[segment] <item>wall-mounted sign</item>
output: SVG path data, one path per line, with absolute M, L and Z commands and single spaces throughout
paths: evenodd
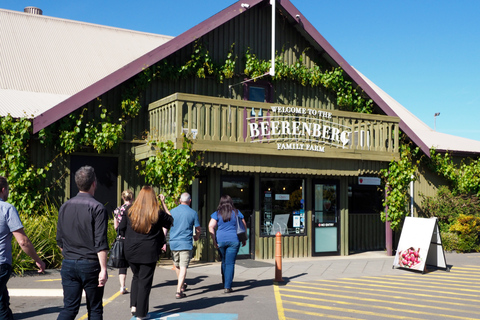
M 358 177 L 358 184 L 361 185 L 372 185 L 379 186 L 381 183 L 381 179 L 377 177 Z
M 246 118 L 252 143 L 276 142 L 277 150 L 294 150 L 320 152 L 325 152 L 325 144 L 336 147 L 347 148 L 351 139 L 352 131 L 351 127 L 340 124 L 332 121 L 332 113 L 325 111 L 300 107 L 288 107 L 272 106 L 265 117 L 261 109 L 256 114 L 254 108 L 251 113 L 250 117 Z
M 286 201 L 290 200 L 290 195 L 288 194 L 275 194 L 275 200 L 281 200 Z

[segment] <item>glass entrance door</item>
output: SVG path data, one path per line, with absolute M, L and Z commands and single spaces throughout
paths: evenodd
M 222 186 L 221 195 L 229 195 L 232 199 L 236 208 L 243 214 L 247 225 L 247 241 L 245 246 L 241 246 L 238 254 L 240 258 L 254 258 L 253 255 L 254 249 L 252 249 L 253 243 L 252 234 L 251 230 L 254 230 L 253 221 L 253 189 L 252 178 L 240 176 L 224 176 L 222 179 Z
M 313 183 L 314 189 L 314 212 L 312 216 L 312 226 L 313 246 L 312 255 L 338 254 L 340 249 L 339 240 L 339 197 L 338 195 L 339 185 L 337 181 L 319 181 Z

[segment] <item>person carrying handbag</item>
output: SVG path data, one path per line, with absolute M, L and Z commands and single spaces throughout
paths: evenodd
M 119 207 L 114 210 L 114 226 L 117 231 L 117 237 L 119 236 L 118 231 L 118 227 L 127 209 L 131 204 L 133 200 L 133 192 L 130 190 L 124 190 L 122 193 L 122 198 L 123 204 Z M 127 271 L 128 267 L 123 268 L 119 268 L 120 293 L 124 294 L 128 292 L 125 284 L 126 280 Z
M 246 230 L 246 225 L 243 214 L 239 210 L 235 208 L 232 199 L 228 194 L 221 197 L 217 210 L 211 215 L 211 219 L 209 223 L 209 232 L 213 240 L 214 245 L 217 249 L 222 261 L 221 266 L 222 282 L 224 286 L 224 293 L 231 293 L 236 259 L 241 244 L 245 247 L 246 240 L 240 241 L 237 234 L 237 216 L 240 218 Z

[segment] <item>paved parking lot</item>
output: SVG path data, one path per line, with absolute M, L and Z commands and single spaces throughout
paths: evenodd
M 392 269 L 393 257 L 385 256 L 385 252 L 370 252 L 346 257 L 332 257 L 283 259 L 282 282 L 274 285 L 275 271 L 274 261 L 237 260 L 233 293 L 224 295 L 221 283 L 219 263 L 195 263 L 189 269 L 187 277 L 188 288 L 186 299 L 175 299 L 176 276 L 169 261 L 164 261 L 156 271 L 150 302 L 150 319 L 250 319 L 386 319 L 390 318 L 407 319 L 480 319 L 480 266 L 480 254 L 446 254 L 447 264 L 452 267 L 450 272 L 429 268 L 425 274 L 402 269 Z M 60 274 L 57 270 L 48 270 L 47 274 L 12 278 L 8 285 L 11 295 L 11 306 L 17 319 L 56 319 L 62 305 Z M 118 294 L 119 285 L 116 270 L 111 270 L 104 297 L 104 320 L 131 319 L 129 311 L 129 295 Z M 77 319 L 88 319 L 83 305 Z M 131 278 L 130 272 L 127 277 L 127 284 Z

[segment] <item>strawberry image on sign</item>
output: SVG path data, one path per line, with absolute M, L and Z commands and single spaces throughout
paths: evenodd
M 411 268 L 415 268 L 421 261 L 420 252 L 420 248 L 416 249 L 412 247 L 409 248 L 399 252 L 399 263 L 401 267 Z

